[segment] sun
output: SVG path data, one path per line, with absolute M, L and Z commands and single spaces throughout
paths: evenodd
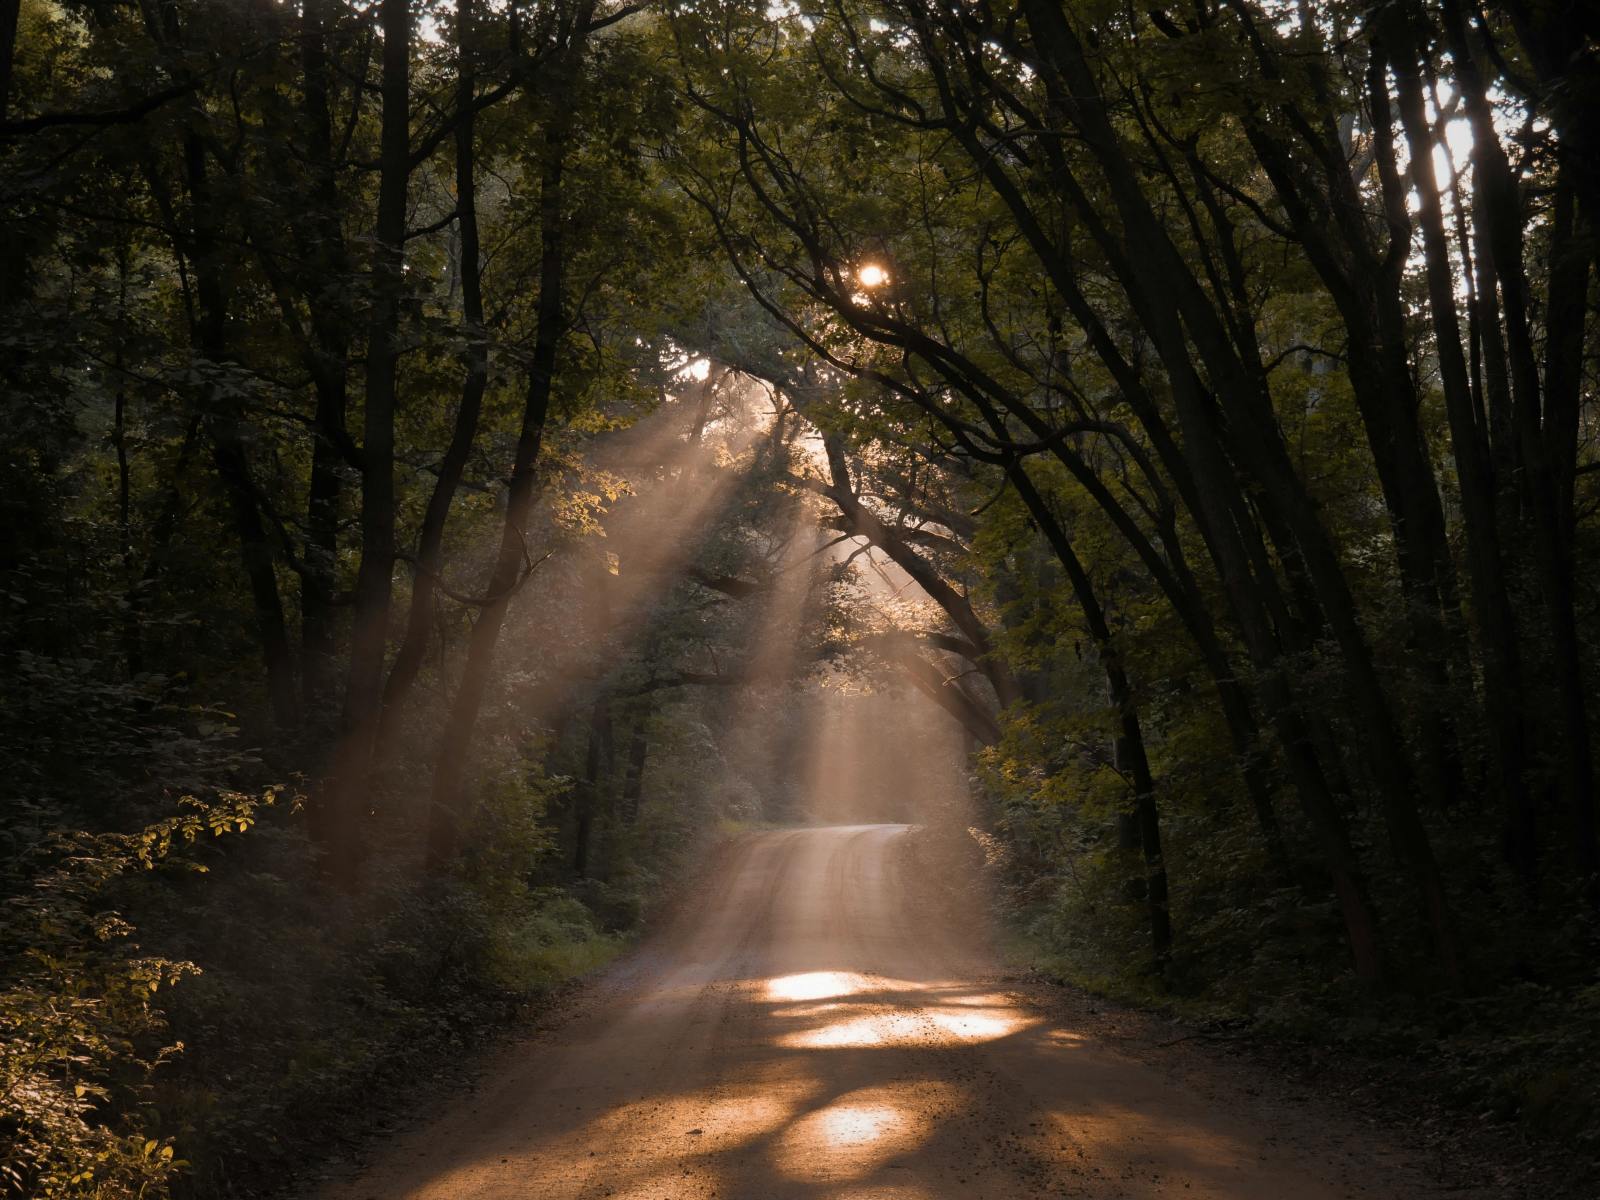
M 888 274 L 882 266 L 872 263 L 867 263 L 860 267 L 856 273 L 858 282 L 865 288 L 875 288 L 881 286 L 888 281 Z

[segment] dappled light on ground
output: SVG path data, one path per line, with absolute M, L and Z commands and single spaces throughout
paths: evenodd
M 995 982 L 982 948 L 941 915 L 906 865 L 907 826 L 854 826 L 770 832 L 741 838 L 695 902 L 637 960 L 624 964 L 608 998 L 553 1037 L 516 1052 L 477 1092 L 441 1122 L 395 1144 L 368 1173 L 328 1192 L 329 1200 L 1023 1200 L 1067 1197 L 1301 1200 L 1414 1195 L 1416 1191 L 1351 1183 L 1373 1157 L 1370 1141 L 1349 1152 L 1324 1141 L 1314 1161 L 1296 1152 L 1278 1112 L 1239 1095 L 1218 1103 L 1074 1030 L 1058 1028 Z
M 912 1155 L 934 1130 L 926 1107 L 931 1097 L 904 1086 L 859 1089 L 793 1123 L 785 1131 L 776 1148 L 776 1164 L 786 1175 L 799 1180 L 815 1180 L 821 1173 L 833 1180 L 859 1180 L 888 1165 L 894 1159 Z
M 863 1017 L 850 1020 L 835 1022 L 821 1027 L 783 1035 L 778 1042 L 785 1047 L 819 1049 L 876 1046 L 892 1041 L 897 1031 L 894 1027 L 894 1018 Z M 913 1031 L 909 1017 L 902 1022 L 901 1032 L 909 1038 Z
M 767 998 L 778 1001 L 802 1001 L 846 996 L 861 990 L 865 982 L 862 976 L 838 972 L 811 972 L 787 976 L 766 981 L 764 988 Z
M 928 1019 L 946 1034 L 963 1041 L 977 1041 L 1003 1037 L 1033 1023 L 1019 1016 L 1014 1010 L 957 1008 L 953 1009 L 935 1009 L 929 1012 Z
M 778 1017 L 791 1029 L 777 1035 L 780 1046 L 819 1049 L 910 1044 L 931 1040 L 982 1041 L 1006 1036 L 1035 1023 L 1002 997 L 992 993 L 963 996 L 954 984 L 930 985 L 898 980 L 868 981 L 857 975 L 855 983 L 832 994 L 836 1002 L 811 1004 L 779 1010 Z M 800 978 L 820 981 L 813 985 L 819 989 L 823 978 L 848 979 L 836 973 L 818 973 Z M 776 983 L 782 990 L 794 985 L 786 980 L 766 984 L 770 996 Z

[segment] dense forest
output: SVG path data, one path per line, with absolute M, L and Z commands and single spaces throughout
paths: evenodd
M 324 1115 L 548 996 L 622 947 L 716 838 L 739 826 L 820 816 L 929 821 L 987 863 L 1002 920 L 1030 958 L 1066 980 L 1276 1035 L 1422 1062 L 1460 1107 L 1600 1152 L 1600 847 L 1596 827 L 1600 578 L 1600 8 L 1581 0 L 1014 0 L 664 0 L 0 0 L 0 762 L 0 1194 L 53 1198 L 247 1193 L 315 1144 Z M 849 755 L 816 762 L 822 727 L 848 735 Z

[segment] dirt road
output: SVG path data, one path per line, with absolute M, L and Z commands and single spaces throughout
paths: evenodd
M 1020 1200 L 1027 1197 L 1226 1197 L 1232 1200 L 1322 1200 L 1334 1197 L 1416 1197 L 1434 1190 L 1423 1176 L 1364 1136 L 1233 1084 L 1194 1086 L 1165 1068 L 1124 1055 L 996 985 L 994 962 L 925 903 L 930 883 L 907 865 L 904 826 L 848 826 L 753 834 L 729 848 L 719 868 L 671 925 L 619 968 L 589 1010 L 553 1034 L 506 1053 L 482 1084 L 441 1119 L 388 1143 L 368 1169 L 323 1191 L 328 1200 L 593 1200 L 770 1200 Z

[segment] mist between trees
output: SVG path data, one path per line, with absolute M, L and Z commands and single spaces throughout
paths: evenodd
M 1600 10 L 1579 0 L 1333 2 L 653 4 L 11 0 L 0 6 L 0 343 L 6 400 L 0 485 L 0 893 L 0 1191 L 19 1196 L 222 1195 L 252 1186 L 367 1090 L 608 958 L 728 823 L 817 818 L 923 820 L 984 858 L 1022 952 L 1062 977 L 1337 1047 L 1422 1063 L 1458 1103 L 1594 1148 L 1600 1019 L 1594 766 L 1596 262 L 1600 191 Z

